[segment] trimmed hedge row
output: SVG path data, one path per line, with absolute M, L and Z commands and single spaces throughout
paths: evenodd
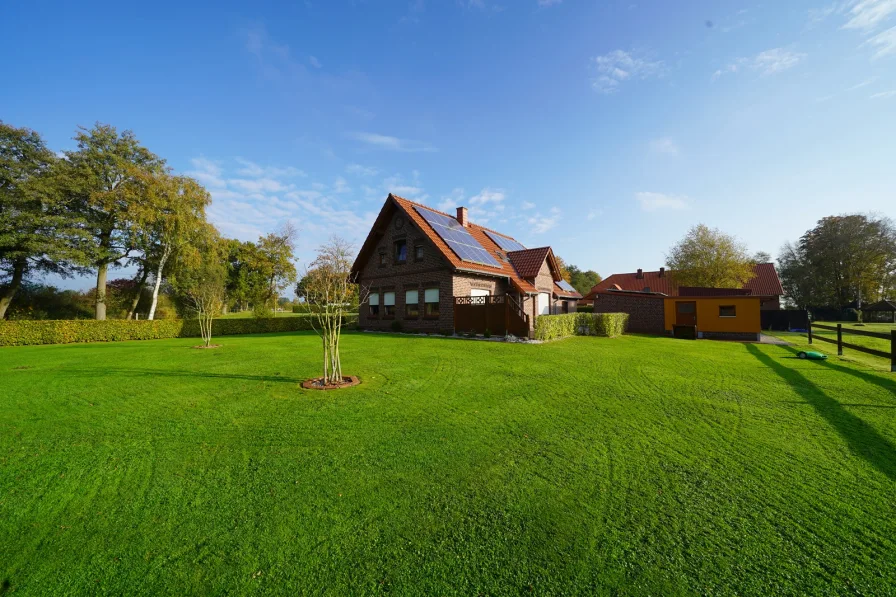
M 575 335 L 590 336 L 616 337 L 624 333 L 627 326 L 629 315 L 625 313 L 576 313 L 572 314 L 552 315 L 537 316 L 535 323 L 535 338 L 539 340 L 552 340 Z
M 201 337 L 197 320 L 108 320 L 104 321 L 88 320 L 17 320 L 13 321 L 0 321 L 0 346 L 13 346 L 47 344 L 55 344 L 196 337 Z M 219 336 L 312 330 L 312 315 L 263 319 L 218 319 L 214 321 L 212 335 Z M 357 322 L 357 317 L 348 316 L 343 323 L 350 324 Z

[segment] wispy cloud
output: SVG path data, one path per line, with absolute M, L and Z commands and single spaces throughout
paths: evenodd
M 539 7 L 549 7 L 554 5 L 559 4 L 563 1 L 561 0 L 537 0 L 537 3 Z
M 308 57 L 309 64 L 315 68 L 319 69 L 323 66 L 319 59 L 312 55 Z
M 282 177 L 294 177 L 298 176 L 303 177 L 308 175 L 303 171 L 293 167 L 264 167 L 244 158 L 238 157 L 234 159 L 241 167 L 235 171 L 241 176 L 258 177 L 271 177 L 275 178 Z
M 740 58 L 723 68 L 716 71 L 713 75 L 713 79 L 717 79 L 725 74 L 736 73 L 746 69 L 757 72 L 762 76 L 768 76 L 780 73 L 795 67 L 808 56 L 804 53 L 795 52 L 782 48 L 775 48 L 761 52 L 753 57 L 745 58 Z
M 896 53 L 896 26 L 891 28 L 870 38 L 866 43 L 874 47 L 875 51 L 873 57 L 875 59 L 882 58 Z
M 670 195 L 652 192 L 637 192 L 635 195 L 636 200 L 643 211 L 650 212 L 665 210 L 680 210 L 687 209 L 689 205 L 689 200 L 686 196 L 674 195 Z
M 669 137 L 664 137 L 662 138 L 658 138 L 650 141 L 650 150 L 654 153 L 676 156 L 680 153 L 678 145 Z
M 376 133 L 364 132 L 355 132 L 347 134 L 347 137 L 354 140 L 375 148 L 386 150 L 404 152 L 434 152 L 438 150 L 430 145 L 416 141 Z
M 660 61 L 652 61 L 635 53 L 622 50 L 617 50 L 592 58 L 592 62 L 598 73 L 597 77 L 592 80 L 592 87 L 601 94 L 611 94 L 617 92 L 623 83 L 630 80 L 645 80 L 662 74 L 664 63 Z
M 586 218 L 589 222 L 603 215 L 603 210 L 601 209 L 593 209 L 588 212 Z
M 538 213 L 528 219 L 527 222 L 531 231 L 536 234 L 542 234 L 555 228 L 559 225 L 561 212 L 558 208 L 552 208 L 549 215 L 545 215 Z
M 368 177 L 377 175 L 380 172 L 375 168 L 361 165 L 359 164 L 353 163 L 346 166 L 346 172 L 353 175 Z
M 896 0 L 856 0 L 852 4 L 848 11 L 849 19 L 842 27 L 846 29 L 857 29 L 867 31 L 875 29 L 889 19 L 892 14 L 896 13 Z
M 521 207 L 524 210 L 530 210 L 535 208 L 536 204 L 532 202 L 527 201 L 523 201 Z
M 862 88 L 871 84 L 878 80 L 879 77 L 875 76 L 867 79 L 846 89 L 846 91 L 853 91 Z
M 870 99 L 886 99 L 896 97 L 896 90 L 891 90 L 883 92 L 876 93 L 870 96 Z

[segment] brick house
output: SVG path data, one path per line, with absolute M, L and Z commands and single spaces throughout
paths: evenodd
M 704 295 L 711 293 L 722 295 L 761 296 L 761 310 L 778 310 L 782 307 L 780 298 L 784 293 L 783 288 L 774 265 L 769 262 L 754 265 L 753 277 L 740 289 L 715 289 L 680 287 L 674 282 L 672 272 L 661 268 L 657 271 L 644 271 L 640 269 L 635 272 L 611 275 L 593 287 L 580 303 L 588 305 L 593 304 L 596 296 L 611 291 L 622 291 L 644 293 L 658 293 L 670 297 Z
M 531 335 L 535 319 L 540 314 L 574 312 L 581 295 L 562 281 L 558 263 L 550 247 L 528 249 L 512 238 L 469 221 L 466 208 L 460 206 L 453 216 L 391 194 L 387 198 L 353 265 L 351 273 L 368 298 L 360 305 L 359 324 L 364 329 L 391 330 L 397 320 L 405 330 L 448 333 L 473 330 L 482 334 L 487 317 L 491 317 L 490 332 L 498 334 L 510 331 L 518 335 Z

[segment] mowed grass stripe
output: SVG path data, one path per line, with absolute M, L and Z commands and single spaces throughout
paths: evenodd
M 316 336 L 303 333 L 222 338 L 223 349 L 192 351 L 192 339 L 94 345 L 25 347 L 0 349 L 0 545 L 0 579 L 22 594 L 86 593 L 471 594 L 845 593 L 885 594 L 896 582 L 893 508 L 896 379 L 848 361 L 804 362 L 795 358 L 794 348 L 628 336 L 616 339 L 577 338 L 536 346 L 366 334 L 346 335 L 343 352 L 346 372 L 362 376 L 361 387 L 326 393 L 299 390 L 297 381 L 318 374 L 320 351 Z

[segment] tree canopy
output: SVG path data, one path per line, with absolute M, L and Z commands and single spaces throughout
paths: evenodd
M 745 245 L 732 236 L 724 234 L 719 230 L 700 224 L 691 228 L 687 234 L 679 243 L 672 247 L 666 257 L 666 264 L 672 271 L 673 280 L 680 286 L 712 287 L 717 288 L 739 288 L 746 284 L 754 275 L 754 260 L 747 252 Z

